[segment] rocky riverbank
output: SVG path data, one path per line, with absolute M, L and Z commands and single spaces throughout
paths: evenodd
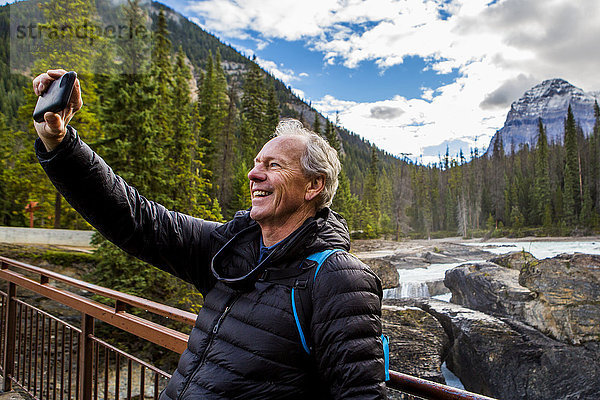
M 360 259 L 372 268 L 381 278 L 384 289 L 398 288 L 399 282 L 398 269 L 424 269 L 433 264 L 450 263 L 460 263 L 475 260 L 487 259 L 491 255 L 482 249 L 460 243 L 461 238 L 447 238 L 432 240 L 414 240 L 402 242 L 379 240 L 357 240 L 352 242 L 352 252 Z M 437 282 L 430 282 L 430 293 L 447 292 L 441 280 Z
M 439 382 L 441 362 L 445 360 L 449 368 L 460 378 L 466 389 L 501 399 L 600 399 L 600 257 L 581 254 L 559 256 L 539 261 L 525 251 L 508 255 L 488 258 L 486 262 L 466 263 L 447 272 L 444 283 L 451 291 L 453 304 L 430 299 L 384 300 L 384 332 L 391 336 L 392 368 Z

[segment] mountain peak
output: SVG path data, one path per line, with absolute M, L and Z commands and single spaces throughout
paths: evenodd
M 555 78 L 543 81 L 541 84 L 537 85 L 530 90 L 539 90 L 543 91 L 543 95 L 550 95 L 561 94 L 567 92 L 580 91 L 582 90 L 571 84 L 565 80 L 560 78 Z
M 546 80 L 525 92 L 524 96 L 516 102 L 518 102 L 523 99 L 537 98 L 570 95 L 574 94 L 581 95 L 585 93 L 580 89 L 563 79 L 557 78 Z
M 506 152 L 514 150 L 525 144 L 535 146 L 538 130 L 538 119 L 541 118 L 546 128 L 549 142 L 557 142 L 562 143 L 564 132 L 564 120 L 567 114 L 568 107 L 571 106 L 576 120 L 587 136 L 591 133 L 595 121 L 593 109 L 594 102 L 599 98 L 598 93 L 587 93 L 563 79 L 556 78 L 546 80 L 526 91 L 521 98 L 511 104 L 504 126 L 493 137 L 486 154 L 491 154 L 491 148 L 497 136 L 500 135 Z

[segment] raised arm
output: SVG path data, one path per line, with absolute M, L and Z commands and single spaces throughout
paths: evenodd
M 69 106 L 61 114 L 46 113 L 44 122 L 34 124 L 39 137 L 35 145 L 37 156 L 43 168 L 57 189 L 76 210 L 105 237 L 129 253 L 193 284 L 204 292 L 213 285 L 213 279 L 209 268 L 212 251 L 210 247 L 210 234 L 220 224 L 169 211 L 159 204 L 148 200 L 139 194 L 137 190 L 115 174 L 109 166 L 81 140 L 73 128 L 65 124 L 82 105 L 79 83 L 76 82 Z M 58 79 L 66 71 L 54 70 L 39 76 L 34 80 L 34 88 L 39 96 L 52 79 Z

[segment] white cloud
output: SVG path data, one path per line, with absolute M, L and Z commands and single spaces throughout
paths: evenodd
M 305 73 L 296 74 L 292 69 L 286 68 L 282 64 L 278 65 L 274 62 L 269 60 L 265 60 L 257 56 L 256 61 L 261 67 L 267 71 L 276 78 L 288 85 L 292 82 L 301 80 L 302 77 L 309 76 Z
M 339 109 L 341 122 L 352 130 L 392 152 L 418 152 L 426 146 L 460 138 L 478 138 L 479 144 L 502 126 L 507 111 L 506 106 L 532 85 L 545 79 L 560 77 L 587 91 L 600 89 L 600 52 L 597 44 L 600 33 L 600 0 L 501 0 L 491 5 L 489 0 L 455 0 L 448 2 L 441 0 L 306 0 L 302 2 L 287 0 L 207 0 L 190 4 L 189 11 L 201 16 L 207 29 L 231 37 L 247 38 L 258 35 L 265 41 L 275 38 L 290 40 L 304 40 L 311 49 L 321 52 L 325 64 L 342 64 L 352 69 L 369 60 L 384 69 L 403 63 L 407 57 L 416 56 L 426 60 L 427 68 L 442 75 L 457 70 L 459 77 L 455 82 L 441 87 L 423 88 L 421 99 L 406 100 L 400 96 L 372 103 L 358 103 L 327 96 L 313 104 L 326 114 Z M 297 82 L 301 74 L 275 66 L 270 70 L 285 82 Z M 439 10 L 444 10 L 450 17 L 443 19 Z M 394 114 L 393 109 L 402 109 L 402 113 Z
M 301 99 L 305 99 L 305 92 L 301 90 L 296 88 L 292 88 L 292 92 L 299 98 Z
M 257 50 L 262 50 L 268 46 L 269 44 L 269 42 L 265 40 L 257 40 Z
M 478 85 L 462 78 L 456 82 L 439 89 L 443 94 L 433 97 L 428 101 L 421 99 L 409 99 L 399 96 L 383 101 L 363 103 L 339 100 L 330 95 L 312 103 L 318 110 L 328 115 L 331 119 L 335 119 L 335 113 L 339 112 L 340 121 L 343 126 L 392 153 L 398 155 L 406 153 L 420 156 L 425 148 L 450 140 L 462 140 L 474 147 L 485 147 L 497 128 L 502 125 L 504 118 L 485 111 L 476 106 L 471 109 L 465 109 L 464 103 L 474 102 L 468 97 L 479 97 Z M 380 118 L 382 112 L 390 118 Z M 399 109 L 403 112 L 392 112 Z M 463 150 L 468 154 L 468 149 Z
M 433 100 L 435 90 L 430 88 L 424 87 L 421 88 L 422 92 L 421 98 L 422 98 L 425 100 L 429 101 Z

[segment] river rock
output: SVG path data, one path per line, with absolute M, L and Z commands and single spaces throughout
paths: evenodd
M 426 251 L 421 257 L 431 264 L 438 263 L 455 263 L 464 261 L 466 260 L 446 255 L 440 252 Z
M 490 314 L 514 318 L 538 329 L 556 339 L 574 344 L 600 340 L 600 256 L 576 254 L 572 256 L 564 255 L 540 261 L 534 259 L 521 264 L 520 270 L 503 267 L 489 262 L 463 265 L 446 272 L 444 283 L 452 293 L 452 302 Z M 498 261 L 514 267 L 520 262 L 521 258 L 515 256 Z
M 530 262 L 538 260 L 530 253 L 525 251 L 517 251 L 497 256 L 488 260 L 491 262 L 497 264 L 506 268 L 512 269 L 520 271 L 523 265 Z
M 414 300 L 414 303 L 438 319 L 448 335 L 451 343 L 446 362 L 448 366 L 461 380 L 467 390 L 506 400 L 519 399 L 533 400 L 562 399 L 600 399 L 600 343 L 590 343 L 580 346 L 566 344 L 548 337 L 536 330 L 520 322 L 497 318 L 453 304 L 437 301 L 432 299 L 424 300 Z
M 592 341 L 600 341 L 600 256 L 596 255 L 576 254 L 572 255 L 560 255 L 556 257 L 528 263 L 523 266 L 519 279 L 519 283 L 535 293 L 537 298 L 526 318 L 526 322 L 548 333 L 556 338 L 576 344 Z
M 364 259 L 360 259 L 366 264 L 378 275 L 382 282 L 383 289 L 387 289 L 394 288 L 399 286 L 399 278 L 398 271 L 396 267 L 389 259 L 383 258 L 370 258 Z
M 433 281 L 430 281 L 426 282 L 429 294 L 431 297 L 444 294 L 449 293 L 449 289 L 444 284 L 443 280 L 437 280 Z
M 390 337 L 390 369 L 440 383 L 446 383 L 440 369 L 449 344 L 449 339 L 441 325 L 433 316 L 419 308 L 415 307 L 394 305 L 384 305 L 382 309 L 383 333 Z
M 444 282 L 445 286 L 451 290 L 453 303 L 490 314 L 515 317 L 525 319 L 526 311 L 531 307 L 527 306 L 537 295 L 519 284 L 519 271 L 507 268 L 488 262 L 483 263 L 465 264 L 454 268 L 446 272 Z

